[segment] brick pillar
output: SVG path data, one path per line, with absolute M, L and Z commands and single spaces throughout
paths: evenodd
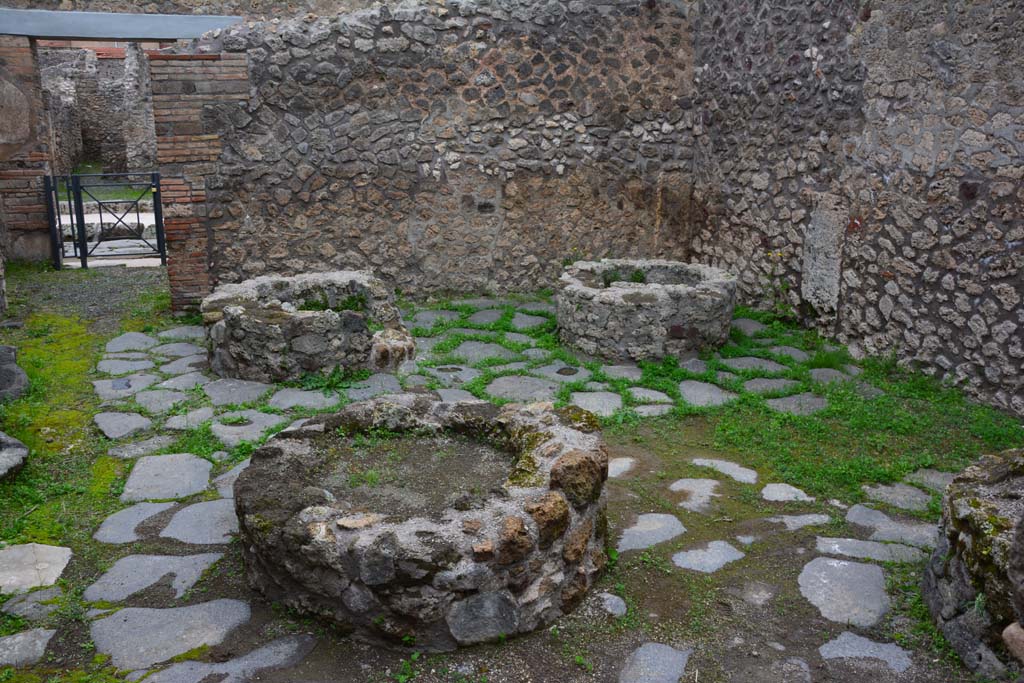
M 204 109 L 228 104 L 243 105 L 248 101 L 249 84 L 246 56 L 242 54 L 149 54 L 157 147 L 157 158 L 162 180 L 161 189 L 168 257 L 168 267 L 173 309 L 177 311 L 193 308 L 217 284 L 211 272 L 212 262 L 206 201 L 206 177 L 215 171 L 221 152 L 220 132 L 212 127 L 215 117 L 203 117 Z

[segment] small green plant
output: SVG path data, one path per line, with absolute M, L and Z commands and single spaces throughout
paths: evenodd
M 356 488 L 364 485 L 370 487 L 378 486 L 382 480 L 382 475 L 377 469 L 369 469 L 364 471 L 351 473 L 348 480 L 350 488 Z
M 392 675 L 392 679 L 398 683 L 407 683 L 415 679 L 419 673 L 416 670 L 415 665 L 421 656 L 421 652 L 413 652 L 408 659 L 403 659 L 399 664 L 398 671 Z
M 646 273 L 639 269 L 635 269 L 630 276 L 629 281 L 633 283 L 646 283 Z
M 613 269 L 613 270 L 602 272 L 602 281 L 605 288 L 610 287 L 613 282 L 621 281 L 623 280 L 622 276 L 618 270 Z

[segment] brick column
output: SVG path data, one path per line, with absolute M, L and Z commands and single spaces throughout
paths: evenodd
M 211 257 L 207 223 L 206 176 L 214 173 L 221 154 L 221 134 L 209 123 L 214 117 L 204 117 L 205 108 L 227 104 L 243 105 L 248 101 L 249 83 L 245 54 L 203 54 L 199 55 L 149 54 L 153 92 L 153 104 L 157 143 L 157 159 L 162 179 L 161 191 L 168 256 L 168 267 L 173 309 L 177 311 L 192 308 L 217 284 L 211 274 Z

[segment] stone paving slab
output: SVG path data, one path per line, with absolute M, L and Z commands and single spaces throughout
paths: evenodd
M 847 511 L 846 522 L 873 529 L 870 539 L 880 541 L 898 542 L 929 549 L 934 548 L 937 536 L 937 526 L 932 524 L 913 522 L 904 522 L 892 519 L 887 514 L 857 503 Z
M 938 492 L 944 492 L 948 486 L 956 476 L 954 473 L 942 472 L 932 469 L 920 469 L 904 477 L 904 481 L 926 487 Z
M 453 403 L 463 401 L 481 401 L 476 396 L 469 392 L 461 389 L 438 389 L 437 392 L 441 400 L 447 403 Z
M 506 341 L 522 344 L 527 344 L 531 346 L 534 346 L 536 342 L 533 338 L 525 334 L 513 332 L 508 332 L 504 334 Z
M 672 403 L 672 399 L 666 393 L 642 387 L 630 387 L 628 390 L 633 399 L 638 402 L 645 403 Z
M 17 594 L 39 587 L 49 586 L 56 583 L 73 555 L 70 548 L 33 543 L 6 546 L 0 550 L 0 594 Z
M 355 401 L 361 401 L 376 397 L 381 395 L 401 392 L 401 384 L 395 376 L 388 374 L 378 373 L 371 376 L 366 380 L 355 385 L 347 390 L 347 395 L 350 400 Z
M 209 377 L 200 372 L 192 371 L 169 379 L 156 385 L 156 388 L 172 390 L 185 391 L 193 388 L 197 386 L 202 386 L 212 381 Z
M 618 679 L 618 683 L 678 683 L 684 674 L 689 657 L 692 653 L 692 649 L 681 650 L 659 643 L 650 642 L 644 644 L 630 655 Z
M 532 369 L 530 373 L 561 383 L 583 381 L 589 380 L 592 374 L 587 368 L 572 366 L 567 364 L 560 360 L 556 360 L 548 365 Z
M 324 409 L 337 404 L 340 399 L 336 394 L 330 393 L 326 394 L 322 391 L 310 391 L 291 388 L 285 388 L 276 392 L 268 402 L 270 406 L 285 410 L 295 408 Z
M 127 398 L 159 381 L 159 376 L 142 373 L 112 379 L 96 380 L 92 381 L 96 393 L 102 400 L 114 400 Z
M 250 458 L 246 458 L 233 467 L 228 471 L 214 479 L 214 485 L 218 492 L 222 498 L 233 498 L 233 486 L 238 477 L 250 464 Z
M 141 333 L 135 332 L 128 332 L 117 337 L 109 341 L 105 346 L 105 350 L 110 353 L 130 351 L 146 351 L 159 344 L 157 339 Z
M 747 318 L 737 318 L 732 321 L 731 326 L 733 328 L 748 336 L 753 335 L 766 329 L 766 326 L 758 321 Z
M 757 357 L 747 356 L 734 358 L 723 358 L 720 362 L 733 370 L 739 371 L 746 370 L 753 370 L 772 373 L 779 373 L 789 371 L 788 367 L 771 360 Z
M 472 297 L 451 302 L 455 306 L 469 306 L 475 308 L 489 308 L 510 305 L 511 302 L 505 299 L 489 297 Z
M 819 553 L 835 555 L 841 555 L 858 559 L 867 559 L 886 562 L 915 562 L 924 559 L 925 555 L 920 549 L 896 543 L 885 543 L 849 538 L 829 538 L 818 536 L 816 540 L 816 548 Z
M 799 382 L 792 380 L 777 378 L 754 378 L 743 383 L 744 390 L 755 393 L 764 394 L 788 391 L 793 388 L 799 386 Z
M 847 381 L 851 378 L 840 371 L 830 368 L 814 368 L 809 371 L 812 380 L 824 384 L 830 384 L 836 382 L 842 382 Z
M 542 316 L 530 315 L 524 313 L 516 312 L 511 321 L 511 325 L 514 329 L 523 330 L 536 327 L 548 322 L 548 318 Z
M 119 602 L 158 583 L 166 576 L 173 575 L 170 586 L 175 592 L 175 598 L 181 598 L 201 577 L 206 570 L 222 557 L 223 553 L 207 553 L 198 555 L 178 556 L 144 555 L 130 555 L 120 559 L 94 583 L 85 590 L 81 598 L 87 602 Z
M 23 618 L 29 621 L 40 621 L 57 610 L 59 606 L 56 601 L 63 596 L 63 590 L 58 586 L 51 587 L 19 595 L 10 599 L 3 603 L 1 611 L 7 614 Z
M 584 410 L 586 410 L 600 417 L 609 417 L 622 407 L 622 396 L 616 393 L 603 392 L 572 392 L 570 398 L 570 403 Z
M 720 496 L 715 492 L 719 485 L 719 481 L 712 479 L 704 479 L 684 478 L 677 480 L 670 485 L 669 490 L 675 492 L 682 492 L 687 494 L 685 499 L 679 503 L 679 506 L 691 511 L 704 513 L 708 511 L 713 498 Z
M 552 314 L 556 313 L 556 309 L 554 305 L 550 303 L 541 301 L 516 304 L 516 308 L 528 312 L 535 312 L 548 313 Z
M 531 360 L 543 360 L 550 357 L 550 352 L 541 348 L 530 348 L 523 351 L 520 354 Z
M 31 629 L 16 634 L 0 638 L 0 667 L 12 667 L 16 668 L 30 666 L 39 662 L 45 653 L 47 647 L 56 630 L 42 629 Z
M 523 402 L 549 401 L 553 399 L 558 388 L 558 384 L 549 380 L 526 376 L 505 376 L 494 379 L 485 389 L 486 393 L 497 398 Z
M 931 495 L 915 487 L 905 484 L 900 483 L 891 485 L 862 486 L 863 491 L 869 499 L 885 503 L 905 510 L 922 511 L 927 509 L 931 501 Z
M 234 379 L 219 379 L 203 386 L 204 391 L 214 406 L 249 403 L 257 400 L 270 390 L 274 386 L 260 382 Z
M 180 358 L 200 355 L 205 357 L 206 349 L 197 345 L 187 342 L 175 342 L 164 344 L 150 349 L 150 353 L 160 356 L 175 358 Z
M 677 537 L 686 532 L 684 525 L 673 515 L 662 513 L 640 514 L 636 523 L 624 531 L 616 549 L 622 552 L 633 550 L 645 549 Z
M 758 474 L 755 470 L 744 467 L 734 462 L 718 459 L 695 458 L 691 461 L 694 465 L 713 469 L 741 483 L 754 484 L 758 482 Z
M 107 353 L 102 357 L 105 359 L 138 360 L 147 360 L 151 358 L 147 352 L 129 351 L 131 352 L 125 352 Z
M 129 476 L 120 498 L 124 502 L 173 499 L 181 498 L 199 493 L 207 488 L 209 481 L 209 474 L 212 466 L 210 462 L 187 452 L 167 455 L 145 456 L 138 459 Z
M 123 375 L 153 368 L 155 364 L 150 360 L 133 360 L 111 359 L 104 359 L 99 362 L 97 366 L 97 371 L 113 375 Z
M 246 683 L 250 681 L 261 680 L 260 673 L 296 666 L 306 657 L 316 644 L 316 639 L 309 635 L 289 635 L 277 639 L 243 656 L 234 658 L 224 662 L 209 663 L 194 661 L 188 661 L 177 663 L 161 671 L 156 672 L 146 678 L 146 683 L 199 683 L 210 680 L 216 680 L 220 683 Z
M 819 653 L 824 660 L 840 659 L 875 659 L 884 662 L 888 668 L 897 673 L 903 673 L 912 666 L 911 654 L 894 643 L 878 643 L 848 631 L 842 633 L 836 638 L 826 643 L 819 648 Z
M 456 311 L 444 310 L 424 310 L 416 313 L 410 321 L 410 327 L 430 328 L 439 321 L 449 322 L 458 319 L 462 314 Z
M 829 406 L 827 399 L 808 392 L 780 398 L 769 399 L 764 402 L 769 408 L 778 412 L 801 416 L 807 416 L 825 409 Z
M 769 347 L 769 351 L 774 354 L 786 356 L 798 362 L 805 362 L 810 359 L 810 355 L 802 350 L 791 346 L 782 345 L 778 346 Z
M 152 421 L 138 413 L 110 412 L 102 412 L 94 415 L 94 422 L 103 434 L 110 439 L 116 439 L 123 438 L 148 429 L 152 426 Z
M 204 326 L 194 325 L 176 327 L 159 333 L 158 337 L 163 340 L 186 341 L 192 341 L 203 340 L 205 337 L 205 331 Z
M 642 417 L 654 417 L 667 414 L 672 411 L 674 405 L 668 404 L 648 404 L 636 406 L 633 409 L 635 413 Z
M 709 542 L 706 547 L 677 553 L 673 555 L 672 560 L 675 565 L 680 568 L 705 573 L 713 573 L 730 563 L 743 558 L 745 554 L 726 542 L 717 540 Z
M 689 372 L 700 374 L 707 372 L 708 366 L 706 362 L 698 358 L 691 358 L 681 363 L 680 368 Z
M 126 459 L 133 459 L 142 456 L 152 454 L 169 446 L 176 440 L 173 437 L 165 435 L 157 435 L 141 441 L 120 445 L 113 447 L 108 450 L 108 456 Z
M 765 486 L 762 490 L 761 495 L 764 500 L 774 502 L 788 502 L 792 501 L 807 502 L 813 502 L 815 499 L 800 489 L 791 485 L 782 483 L 773 483 Z
M 105 519 L 93 537 L 97 541 L 109 544 L 119 544 L 128 543 L 140 540 L 140 536 L 135 531 L 138 526 L 149 519 L 161 513 L 174 507 L 175 503 L 150 503 L 142 502 L 115 513 Z
M 270 429 L 289 420 L 281 415 L 265 413 L 251 409 L 229 412 L 216 417 L 211 427 L 212 433 L 223 443 L 231 449 L 244 441 L 256 441 Z M 230 421 L 242 418 L 246 423 L 238 424 L 225 424 L 225 420 Z
M 628 457 L 620 457 L 618 458 L 612 458 L 609 462 L 608 474 L 609 478 L 619 478 L 623 476 L 634 468 L 636 464 L 636 459 Z
M 0 431 L 0 481 L 16 475 L 22 468 L 29 455 L 29 450 L 27 446 L 17 439 Z
M 480 370 L 460 365 L 448 365 L 431 368 L 427 368 L 426 371 L 436 378 L 441 384 L 447 387 L 458 386 L 467 382 L 471 381 L 482 374 Z
M 495 343 L 475 341 L 464 341 L 452 351 L 452 355 L 465 359 L 467 363 L 472 365 L 489 358 L 498 358 L 512 360 L 518 357 L 516 353 L 500 345 Z
M 601 371 L 608 377 L 614 379 L 623 379 L 633 381 L 639 381 L 642 377 L 642 371 L 638 366 L 629 364 L 621 364 L 619 365 L 608 365 L 602 366 Z
M 135 396 L 136 402 L 151 413 L 158 414 L 165 413 L 179 403 L 188 400 L 189 397 L 183 392 L 163 389 L 154 389 L 138 392 Z
M 185 607 L 163 609 L 143 608 L 125 608 L 108 617 L 92 622 L 90 629 L 91 638 L 98 652 L 110 655 L 110 663 L 119 669 L 133 670 L 146 668 L 200 647 L 219 645 L 233 630 L 250 620 L 249 605 L 239 600 L 220 599 Z
M 168 525 L 159 535 L 164 538 L 171 538 L 185 543 L 210 545 L 227 543 L 232 535 L 238 531 L 238 523 L 232 499 L 221 499 L 192 504 L 175 513 Z
M 179 358 L 171 362 L 161 365 L 159 369 L 162 373 L 169 375 L 180 375 L 190 373 L 196 371 L 207 369 L 209 364 L 206 354 L 200 355 L 192 355 Z
M 213 419 L 215 412 L 212 407 L 207 406 L 192 410 L 182 415 L 175 415 L 168 418 L 163 425 L 165 429 L 180 431 L 194 429 L 198 427 L 205 422 Z
M 500 365 L 490 366 L 490 370 L 496 373 L 523 370 L 527 369 L 530 363 L 523 361 L 509 363 Z
M 720 388 L 712 384 L 694 380 L 684 380 L 679 385 L 679 390 L 682 400 L 688 404 L 700 407 L 720 406 L 739 397 L 737 394 Z
M 837 623 L 849 624 L 865 628 L 872 626 L 879 622 L 889 609 L 889 598 L 885 591 L 885 578 L 882 569 L 875 565 L 823 557 L 812 559 L 803 569 L 797 579 L 801 594 L 816 607 L 824 618 Z
M 767 518 L 767 521 L 782 524 L 786 527 L 787 531 L 794 531 L 809 526 L 816 526 L 829 523 L 831 518 L 827 515 L 813 513 L 815 514 L 791 515 L 783 515 Z

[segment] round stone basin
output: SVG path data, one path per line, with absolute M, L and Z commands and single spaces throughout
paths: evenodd
M 736 277 L 726 271 L 704 265 L 661 260 L 633 259 L 604 259 L 600 261 L 581 261 L 573 264 L 561 275 L 557 296 L 557 316 L 561 341 L 587 354 L 614 361 L 636 361 L 669 357 L 682 357 L 705 348 L 721 346 L 728 339 L 735 300 Z
M 605 563 L 607 454 L 591 415 L 571 409 L 556 411 L 548 404 L 497 406 L 483 402 L 444 403 L 426 394 L 402 394 L 349 405 L 339 413 L 317 417 L 278 434 L 257 450 L 236 484 L 235 499 L 248 578 L 268 599 L 341 624 L 360 638 L 399 647 L 443 651 L 524 633 L 546 625 L 576 606 Z

